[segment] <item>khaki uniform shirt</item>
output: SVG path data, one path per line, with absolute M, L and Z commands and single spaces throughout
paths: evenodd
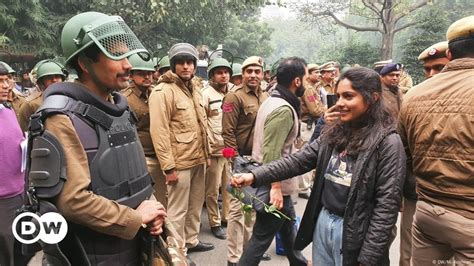
M 43 102 L 43 92 L 39 90 L 35 90 L 34 92 L 27 97 L 25 102 L 21 106 L 18 114 L 20 127 L 23 131 L 27 131 L 31 115 L 32 115 L 36 112 Z
M 417 193 L 420 200 L 444 207 L 469 219 L 474 219 L 474 134 L 473 125 L 474 103 L 474 58 L 462 58 L 450 61 L 440 73 L 414 87 L 405 95 L 400 113 L 399 126 L 399 133 L 406 149 L 408 162 L 413 166 L 413 172 L 416 177 Z
M 233 148 L 241 153 L 241 155 L 251 155 L 252 151 L 252 147 L 255 121 L 257 115 L 258 109 L 264 100 L 268 97 L 268 93 L 261 91 L 263 90 L 259 87 L 255 92 L 245 85 L 241 85 L 233 91 L 228 93 L 224 98 L 222 107 L 223 113 L 223 118 L 222 122 L 223 130 L 222 135 L 224 139 L 224 146 Z
M 149 97 L 150 117 L 150 131 L 153 144 L 158 159 L 163 170 L 166 171 L 174 169 L 181 170 L 205 163 L 210 154 L 210 149 L 207 134 L 207 120 L 201 94 L 198 89 L 192 87 L 188 88 L 182 80 L 175 74 L 170 71 L 161 76 L 159 85 L 153 87 Z
M 412 78 L 406 71 L 402 71 L 399 84 L 399 87 L 402 93 L 405 94 L 409 89 L 413 87 L 413 82 Z
M 208 125 L 209 133 L 208 133 L 212 156 L 222 156 L 222 150 L 225 146 L 224 145 L 224 141 L 222 137 L 222 105 L 223 99 L 225 95 L 228 91 L 229 84 L 227 84 L 224 92 L 218 91 L 214 88 L 212 86 L 208 85 L 203 89 L 202 94 L 204 106 L 208 119 Z
M 148 102 L 148 96 L 146 92 L 144 94 L 137 86 L 133 85 L 128 88 L 122 91 L 122 93 L 127 99 L 129 105 L 131 109 L 135 114 L 138 120 L 136 126 L 139 138 L 143 148 L 146 156 L 155 156 L 155 152 L 150 134 L 150 118 Z
M 382 84 L 382 98 L 384 103 L 387 110 L 392 116 L 395 120 L 395 122 L 398 118 L 398 115 L 401 107 L 402 101 L 402 96 L 403 96 L 399 89 L 395 91 L 394 91 L 390 89 L 384 84 Z
M 324 88 L 327 93 L 331 94 L 335 94 L 335 82 L 333 81 L 329 83 L 327 83 L 323 80 L 321 78 L 320 84 L 319 82 L 320 87 Z
M 9 95 L 8 100 L 12 106 L 13 110 L 14 110 L 17 117 L 17 120 L 20 121 L 19 112 L 20 114 L 20 109 L 23 104 L 26 100 L 26 97 L 23 95 L 17 92 L 13 89 L 14 90 L 11 90 Z
M 301 103 L 301 121 L 305 122 L 311 117 L 315 119 L 321 117 L 324 113 L 326 109 L 322 102 L 321 103 L 321 98 L 318 89 L 318 83 L 313 85 L 308 82 L 305 86 L 305 90 L 304 95 L 300 97 Z
M 121 205 L 116 202 L 95 194 L 89 190 L 91 179 L 87 156 L 71 121 L 66 115 L 54 115 L 46 119 L 45 128 L 57 138 L 64 150 L 67 180 L 64 184 L 63 188 L 56 200 L 56 205 L 61 214 L 68 220 L 102 233 L 111 235 L 126 239 L 133 239 L 136 235 L 142 223 L 141 214 L 137 211 L 124 205 Z

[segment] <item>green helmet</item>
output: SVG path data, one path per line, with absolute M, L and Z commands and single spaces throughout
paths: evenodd
M 153 59 L 152 59 L 154 67 L 157 67 L 159 64 L 160 59 L 157 57 L 153 57 Z
M 138 54 L 134 54 L 130 56 L 128 60 L 132 66 L 131 71 L 135 70 L 152 71 L 154 72 L 155 70 L 153 60 L 144 61 Z
M 278 67 L 279 67 L 279 65 L 283 60 L 283 58 L 278 59 L 275 63 L 274 62 L 271 66 L 270 74 L 272 78 L 273 77 L 276 76 Z
M 60 75 L 65 79 L 67 75 L 67 73 L 63 66 L 56 62 L 49 60 L 42 60 L 35 66 L 36 70 L 36 80 L 40 80 L 43 77 L 53 75 Z
M 150 55 L 139 40 L 123 20 L 120 16 L 111 16 L 97 12 L 86 12 L 76 15 L 67 21 L 62 31 L 61 38 L 61 45 L 66 59 L 65 63 L 67 64 L 82 51 L 94 44 L 109 58 L 113 60 L 120 60 L 128 57 L 133 54 L 139 53 L 144 59 L 149 59 Z
M 231 77 L 233 72 L 232 69 L 232 68 L 230 64 L 226 59 L 222 58 L 215 58 L 209 62 L 208 69 L 208 77 L 210 78 L 213 70 L 219 67 L 225 67 L 229 70 Z
M 271 70 L 272 66 L 270 64 L 264 63 L 264 72 L 268 72 L 267 71 L 271 72 Z
M 169 56 L 166 56 L 162 57 L 158 63 L 159 65 L 158 69 L 159 71 L 164 68 L 170 68 L 170 63 Z
M 238 63 L 233 63 L 232 66 L 232 73 L 231 77 L 239 76 L 240 75 L 241 77 L 242 73 L 242 65 Z
M 0 61 L 1 64 L 4 65 L 5 69 L 6 68 L 8 72 L 8 74 L 13 74 L 17 72 L 11 67 L 11 66 L 6 63 L 2 61 Z

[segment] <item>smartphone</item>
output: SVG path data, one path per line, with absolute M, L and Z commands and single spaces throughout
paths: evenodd
M 327 99 L 327 104 L 329 109 L 330 108 L 336 104 L 337 100 L 337 96 L 334 94 L 328 94 L 326 95 Z

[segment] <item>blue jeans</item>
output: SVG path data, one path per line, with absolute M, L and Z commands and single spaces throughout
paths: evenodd
M 243 252 L 238 264 L 240 266 L 258 266 L 264 253 L 270 246 L 277 232 L 280 232 L 287 255 L 286 255 L 291 266 L 307 266 L 307 260 L 300 251 L 293 249 L 297 231 L 296 232 L 295 221 L 291 221 L 284 219 L 277 218 L 273 214 L 256 212 L 256 221 L 253 228 L 253 232 L 251 237 Z M 296 217 L 294 207 L 292 201 L 291 196 L 283 196 L 283 208 L 281 211 L 290 217 L 294 218 Z
M 323 207 L 318 217 L 316 227 L 314 231 L 313 240 L 312 260 L 314 266 L 328 266 L 332 265 L 337 266 L 342 266 L 342 240 L 343 218 L 337 215 L 330 213 L 327 209 Z

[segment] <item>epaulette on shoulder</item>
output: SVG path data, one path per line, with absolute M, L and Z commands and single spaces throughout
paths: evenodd
M 42 93 L 37 91 L 35 91 L 35 92 L 26 97 L 26 101 L 30 102 L 40 97 L 42 97 Z
M 151 91 L 162 91 L 164 87 L 168 85 L 169 84 L 171 83 L 165 83 L 161 82 L 157 85 L 152 87 Z
M 125 89 L 120 91 L 120 93 L 126 97 L 130 96 L 132 93 L 133 92 L 131 88 L 127 88 Z
M 232 92 L 236 92 L 242 89 L 243 87 L 242 83 L 241 85 L 235 85 L 229 90 Z

